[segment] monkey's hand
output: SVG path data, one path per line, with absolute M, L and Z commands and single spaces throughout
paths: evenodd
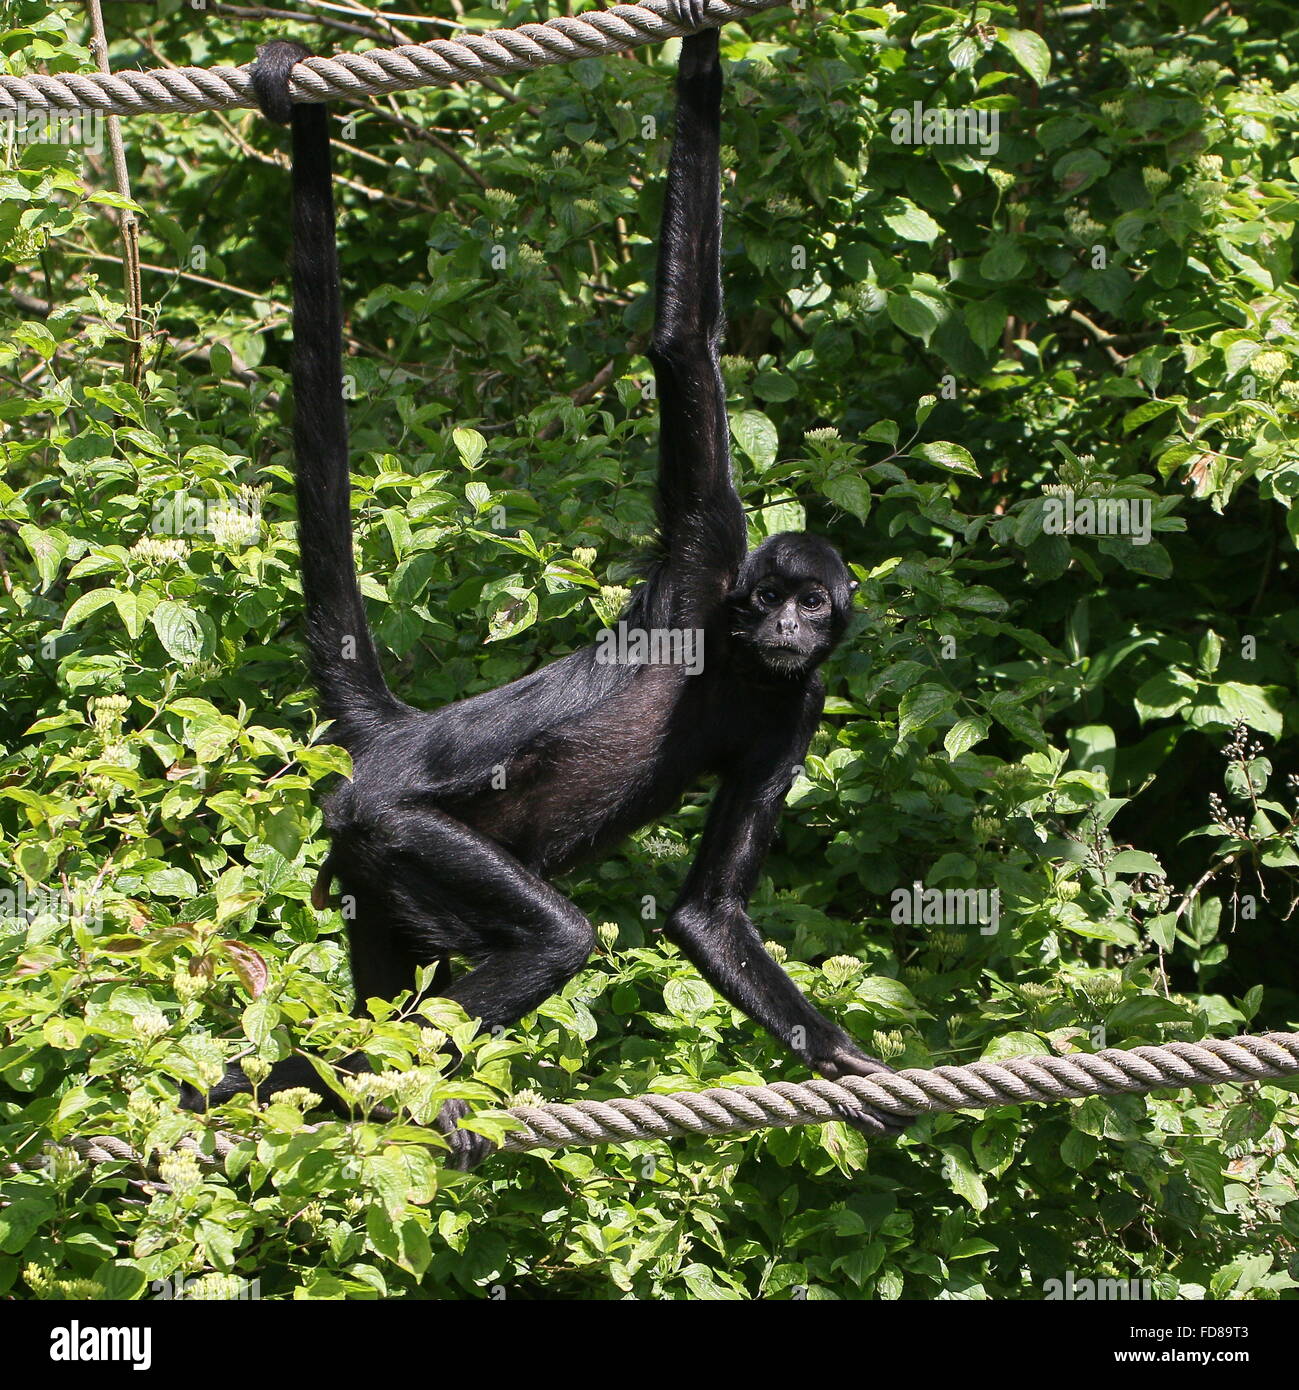
M 448 1166 L 460 1171 L 468 1171 L 474 1168 L 496 1149 L 496 1145 L 490 1140 L 472 1131 L 458 1127 L 458 1120 L 470 1113 L 468 1103 L 462 1100 L 450 1100 L 444 1103 L 434 1123 L 434 1127 L 447 1139 L 450 1149 L 446 1161 Z
M 837 1045 L 829 1057 L 814 1061 L 813 1065 L 823 1078 L 837 1081 L 846 1076 L 868 1076 L 893 1072 L 892 1068 L 862 1052 L 849 1042 Z M 894 1114 L 853 1101 L 835 1108 L 841 1119 L 869 1137 L 876 1138 L 896 1137 L 908 1127 L 914 1117 Z

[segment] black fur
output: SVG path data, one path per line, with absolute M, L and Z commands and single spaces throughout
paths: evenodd
M 354 776 L 327 803 L 331 851 L 324 871 L 358 907 L 347 931 L 358 1007 L 414 988 L 416 968 L 463 955 L 473 968 L 439 990 L 488 1027 L 515 1023 L 581 970 L 594 944 L 589 921 L 547 881 L 666 811 L 705 773 L 721 777 L 700 848 L 664 930 L 716 989 L 827 1078 L 888 1070 L 816 1011 L 764 948 L 746 909 L 786 794 L 822 713 L 823 689 L 816 669 L 844 633 L 854 585 L 836 550 L 820 538 L 787 532 L 747 554 L 745 519 L 731 476 L 725 396 L 718 360 L 722 321 L 719 135 L 722 80 L 716 29 L 684 40 L 677 86 L 677 115 L 659 249 L 656 322 L 650 350 L 660 403 L 659 551 L 624 618 L 629 631 L 697 630 L 703 633 L 703 672 L 689 675 L 683 664 L 603 664 L 597 647 L 579 651 L 505 687 L 427 713 L 403 705 L 386 687 L 364 614 L 352 558 L 345 416 L 341 388 L 341 328 L 325 111 L 316 106 L 293 106 L 295 451 L 308 638 L 313 670 L 335 739 L 354 756 Z M 263 49 L 253 83 L 265 110 L 284 110 L 291 45 Z M 451 1106 L 439 1119 L 464 1167 L 488 1150 L 485 1142 L 454 1124 L 463 1107 Z M 319 1082 L 303 1058 L 279 1064 L 262 1090 Z M 853 1107 L 844 1117 L 873 1135 L 896 1130 L 896 1119 Z M 208 1099 L 214 1102 L 248 1086 L 236 1068 Z

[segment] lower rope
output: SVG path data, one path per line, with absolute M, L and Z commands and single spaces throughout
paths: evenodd
M 1299 1035 L 1277 1033 L 1195 1043 L 1178 1042 L 1058 1056 L 1038 1055 L 829 1081 L 782 1082 L 610 1100 L 519 1106 L 506 1111 L 522 1127 L 508 1134 L 499 1147 L 510 1152 L 596 1145 L 695 1135 L 718 1136 L 835 1120 L 837 1107 L 852 1101 L 903 1116 L 1100 1096 L 1111 1096 L 1206 1085 L 1270 1081 L 1299 1075 Z M 147 1167 L 144 1157 L 119 1138 L 109 1137 L 74 1137 L 61 1143 L 92 1163 L 123 1161 Z M 204 1144 L 189 1137 L 176 1146 L 210 1166 L 219 1166 L 243 1139 L 215 1131 Z M 1 1168 L 7 1174 L 44 1165 L 45 1159 L 33 1158 Z

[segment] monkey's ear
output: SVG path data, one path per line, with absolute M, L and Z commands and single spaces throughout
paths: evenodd
M 851 579 L 849 582 L 849 593 L 856 593 L 860 587 L 860 583 L 855 579 Z

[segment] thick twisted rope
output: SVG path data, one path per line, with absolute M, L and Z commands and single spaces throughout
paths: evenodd
M 1299 1034 L 1276 1034 L 1192 1043 L 1179 1042 L 1059 1056 L 1031 1055 L 1001 1061 L 908 1070 L 865 1077 L 725 1088 L 611 1100 L 519 1106 L 506 1112 L 523 1126 L 503 1139 L 502 1149 L 513 1152 L 698 1135 L 717 1136 L 835 1120 L 841 1107 L 858 1102 L 902 1116 L 1087 1097 L 1132 1094 L 1205 1085 L 1266 1081 L 1299 1075 Z M 144 1160 L 128 1143 L 113 1137 L 77 1138 L 64 1141 L 90 1163 L 124 1161 L 144 1166 Z M 242 1139 L 218 1131 L 210 1136 L 211 1152 L 189 1137 L 176 1146 L 210 1166 L 218 1166 Z M 40 1166 L 42 1159 L 30 1159 L 0 1171 Z
M 290 86 L 292 100 L 310 102 L 371 95 L 506 76 L 587 57 L 604 55 L 713 27 L 774 7 L 783 0 L 706 0 L 706 22 L 700 27 L 684 19 L 677 0 L 644 0 L 577 17 L 565 17 L 446 40 L 305 59 L 295 67 Z M 0 119 L 14 116 L 21 105 L 27 111 L 90 109 L 120 115 L 160 112 L 187 112 L 255 106 L 249 66 L 126 71 L 113 74 L 0 75 Z
M 692 1135 L 714 1136 L 834 1120 L 844 1103 L 859 1102 L 903 1117 L 1037 1101 L 1146 1092 L 1163 1088 L 1270 1079 L 1299 1074 L 1299 1035 L 1273 1034 L 1198 1043 L 1175 1043 L 1063 1056 L 1036 1055 L 931 1069 L 911 1069 L 875 1076 L 715 1089 L 601 1102 L 589 1101 L 517 1107 L 508 1112 L 526 1127 L 507 1136 L 501 1147 L 511 1151 Z

